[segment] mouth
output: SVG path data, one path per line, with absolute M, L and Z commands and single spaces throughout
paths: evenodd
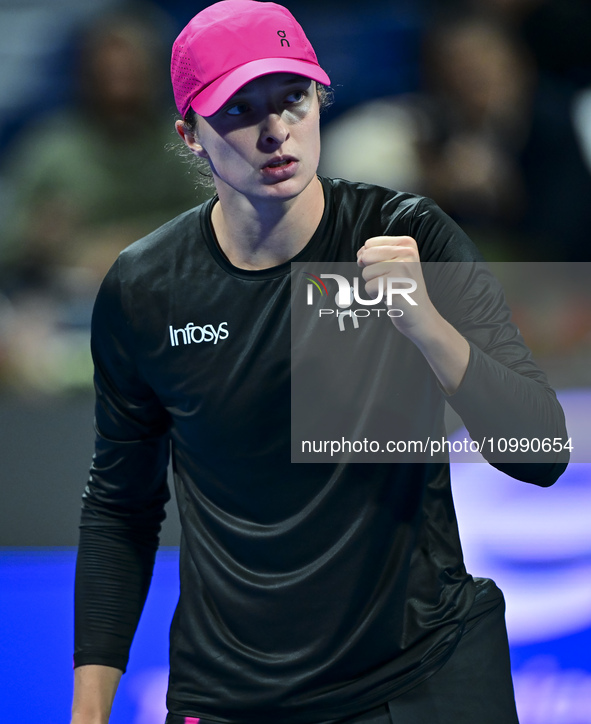
M 288 165 L 297 160 L 293 157 L 289 156 L 279 156 L 281 157 L 276 157 L 267 162 L 262 168 L 280 168 Z

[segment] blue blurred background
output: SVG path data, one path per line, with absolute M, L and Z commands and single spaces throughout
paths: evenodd
M 98 283 L 121 248 L 211 193 L 173 150 L 175 110 L 167 78 L 169 48 L 179 29 L 207 3 L 53 0 L 4 0 L 0 5 L 0 480 L 0 721 L 68 721 L 71 697 L 72 586 L 79 507 L 93 446 L 91 370 L 87 328 Z M 518 324 L 566 406 L 569 428 L 583 444 L 591 438 L 591 274 L 589 268 L 591 215 L 591 4 L 584 0 L 373 0 L 364 2 L 285 2 L 302 24 L 332 80 L 335 100 L 324 116 L 322 173 L 373 182 L 430 195 L 469 232 L 490 261 L 522 263 L 501 269 Z M 505 591 L 518 705 L 522 724 L 591 724 L 591 511 L 589 455 L 572 466 L 555 487 L 544 491 L 507 479 L 482 463 L 454 463 L 454 492 L 469 571 L 493 577 Z M 167 660 L 167 631 L 177 595 L 178 522 L 172 500 L 149 598 L 112 716 L 114 724 L 162 724 Z M 529 267 L 531 261 L 546 262 L 551 285 Z

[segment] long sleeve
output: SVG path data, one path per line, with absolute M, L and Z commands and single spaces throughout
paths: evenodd
M 426 273 L 433 279 L 435 302 L 441 312 L 470 343 L 470 360 L 463 380 L 458 390 L 446 400 L 461 417 L 472 439 L 480 443 L 486 439 L 482 454 L 491 464 L 512 477 L 542 486 L 552 485 L 566 468 L 569 457 L 568 450 L 558 450 L 568 439 L 563 411 L 545 375 L 536 364 L 517 327 L 512 320 L 501 285 L 478 255 L 470 250 L 472 245 L 459 228 L 431 202 L 425 200 L 415 219 L 418 234 L 437 240 L 444 252 Z M 498 446 L 498 440 L 526 440 L 535 450 L 505 451 Z M 537 448 L 545 439 L 547 451 Z M 449 242 L 441 245 L 446 232 Z M 452 257 L 461 261 L 446 261 Z
M 552 485 L 564 471 L 568 463 L 569 455 L 567 448 L 561 448 L 568 439 L 564 414 L 554 392 L 543 376 L 534 373 L 526 356 L 517 360 L 510 366 L 502 363 L 490 352 L 478 346 L 478 335 L 473 333 L 469 336 L 471 357 L 466 374 L 459 389 L 448 401 L 462 419 L 472 439 L 481 444 L 484 457 L 495 467 L 514 478 L 542 486 Z M 523 441 L 523 449 L 512 453 L 502 441 Z M 520 337 L 517 333 L 512 346 L 520 347 Z M 507 341 L 504 353 L 512 345 Z M 542 447 L 542 441 L 550 449 L 546 451 Z
M 117 263 L 103 283 L 95 305 L 92 327 L 92 349 L 95 366 L 96 410 L 96 448 L 89 481 L 83 497 L 75 593 L 75 665 L 102 664 L 125 670 L 130 647 L 149 588 L 165 503 L 170 498 L 166 480 L 169 451 L 168 418 L 149 386 L 144 382 L 133 360 L 134 341 L 131 320 L 122 302 Z

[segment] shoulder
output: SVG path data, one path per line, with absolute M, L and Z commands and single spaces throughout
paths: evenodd
M 361 212 L 366 214 L 377 215 L 384 219 L 388 218 L 393 215 L 405 215 L 412 214 L 414 208 L 421 203 L 424 197 L 407 192 L 398 191 L 385 187 L 362 182 L 355 182 L 339 178 L 330 178 L 322 177 L 321 179 L 326 193 L 328 193 L 335 204 L 350 210 L 357 214 Z
M 179 215 L 129 246 L 121 252 L 102 282 L 95 304 L 95 315 L 104 309 L 109 310 L 115 305 L 128 319 L 141 314 L 141 310 L 164 304 L 171 294 L 188 278 L 193 276 L 192 270 L 199 265 L 207 249 L 203 236 L 207 223 L 208 201 Z
M 165 269 L 179 272 L 179 262 L 204 249 L 203 238 L 209 211 L 209 200 L 196 207 L 190 209 L 175 217 L 144 237 L 133 243 L 121 252 L 118 261 L 122 278 L 129 282 L 141 278 L 145 282 L 150 275 L 156 275 Z
M 379 228 L 382 235 L 400 236 L 405 235 L 413 237 L 417 241 L 422 261 L 482 261 L 482 256 L 466 234 L 432 199 L 413 193 L 401 191 L 366 183 L 324 178 L 323 184 L 338 214 L 343 217 L 343 222 L 353 224 L 365 219 L 369 228 Z

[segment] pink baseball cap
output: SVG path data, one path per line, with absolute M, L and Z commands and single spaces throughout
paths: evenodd
M 182 117 L 192 108 L 201 116 L 211 116 L 239 89 L 256 78 L 273 73 L 292 73 L 306 77 L 325 85 L 330 85 L 330 78 L 319 66 L 315 53 L 302 28 L 286 8 L 273 2 L 262 2 L 255 0 L 223 0 L 206 8 L 195 16 L 177 37 L 172 50 L 171 73 L 176 105 Z

